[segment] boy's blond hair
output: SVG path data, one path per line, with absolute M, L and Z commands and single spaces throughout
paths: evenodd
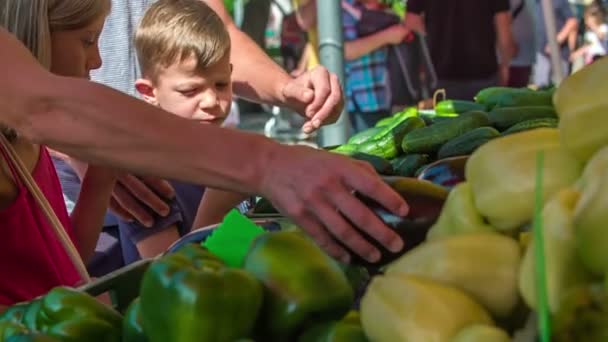
M 197 68 L 202 69 L 213 65 L 230 52 L 230 38 L 227 30 L 221 19 L 210 7 L 200 0 L 159 0 L 147 10 L 138 27 L 135 36 L 135 45 L 140 66 L 143 76 L 155 80 L 159 68 L 167 67 L 177 62 L 181 62 L 188 58 L 193 57 L 197 60 Z

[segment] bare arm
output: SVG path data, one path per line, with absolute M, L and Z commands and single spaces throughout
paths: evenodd
M 568 42 L 569 38 L 571 37 L 573 32 L 575 33 L 577 31 L 578 27 L 578 22 L 576 18 L 569 18 L 566 22 L 562 28 L 558 33 L 557 38 L 558 45 L 561 45 Z M 570 47 L 573 48 L 573 46 Z
M 500 12 L 495 15 L 494 20 L 496 31 L 496 38 L 497 44 L 500 60 L 502 65 L 509 65 L 512 58 L 516 53 L 516 46 L 512 32 L 511 27 L 511 16 L 510 12 L 506 11 L 507 12 Z
M 417 32 L 425 34 L 426 33 L 424 21 L 422 15 L 408 12 L 409 13 L 406 13 L 405 21 L 405 25 L 410 29 Z
M 229 192 L 208 188 L 207 188 L 200 203 L 192 228 L 195 229 L 203 227 L 221 222 L 225 215 L 232 209 L 247 198 L 247 196 L 239 193 Z
M 349 158 L 300 146 L 284 146 L 258 135 L 206 125 L 200 125 L 167 113 L 158 108 L 102 85 L 84 80 L 56 76 L 43 69 L 29 52 L 15 37 L 0 28 L 0 65 L 9 65 L 0 79 L 0 122 L 14 128 L 31 141 L 41 143 L 88 162 L 120 168 L 139 174 L 153 175 L 207 185 L 215 188 L 265 196 L 283 213 L 304 229 L 329 253 L 347 262 L 348 256 L 343 248 L 331 239 L 338 239 L 368 260 L 373 261 L 380 259 L 379 251 L 366 241 L 342 215 L 393 252 L 401 251 L 403 243 L 399 236 L 388 228 L 359 200 L 352 195 L 353 190 L 370 197 L 397 215 L 407 215 L 408 207 L 404 200 L 379 177 L 367 163 L 354 161 Z M 223 141 L 219 150 L 215 142 Z
M 300 2 L 299 6 L 296 11 L 296 16 L 298 23 L 303 30 L 307 31 L 313 28 L 317 25 L 317 13 L 316 0 L 305 0 Z
M 138 242 L 136 245 L 137 250 L 142 258 L 152 258 L 159 255 L 163 253 L 175 242 L 180 238 L 177 225 L 172 225 Z
M 337 76 L 329 73 L 324 67 L 318 67 L 301 75 L 294 79 L 269 57 L 265 53 L 261 48 L 235 25 L 225 8 L 222 0 L 202 0 L 215 10 L 225 23 L 231 38 L 232 46 L 231 57 L 234 68 L 233 73 L 234 91 L 239 96 L 253 100 L 288 107 L 309 119 L 303 126 L 303 130 L 309 133 L 325 124 L 335 122 L 340 115 L 344 104 L 342 91 Z
M 222 0 L 202 0 L 216 11 L 228 29 L 231 38 L 232 46 L 232 59 L 234 66 L 233 74 L 234 88 L 235 93 L 240 96 L 251 100 L 277 104 L 285 102 L 285 98 L 282 93 L 282 89 L 285 83 L 289 82 L 291 78 L 282 68 L 266 55 L 266 54 L 259 46 L 237 27 L 228 13 L 225 8 Z M 263 73 L 266 77 L 258 77 Z
M 397 24 L 390 27 L 365 37 L 345 42 L 345 58 L 348 60 L 353 60 L 370 53 L 386 45 L 401 43 L 410 30 L 403 25 Z
M 93 256 L 98 239 L 102 229 L 105 215 L 109 204 L 110 198 L 116 179 L 114 172 L 101 167 L 89 166 L 83 179 L 80 194 L 75 207 L 71 215 L 71 219 L 78 248 L 82 259 L 86 262 Z
M 513 36 L 511 26 L 511 15 L 509 11 L 506 11 L 495 14 L 494 19 L 496 34 L 497 48 L 500 62 L 498 74 L 499 76 L 499 85 L 504 86 L 508 85 L 509 77 L 509 69 L 511 62 L 511 60 L 516 53 L 516 45 Z

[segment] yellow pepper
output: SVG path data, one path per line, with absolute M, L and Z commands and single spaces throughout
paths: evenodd
M 495 229 L 486 223 L 475 207 L 470 184 L 466 181 L 455 186 L 450 192 L 437 221 L 431 228 L 427 234 L 427 240 L 434 240 L 449 236 L 463 234 L 479 232 L 491 232 Z
M 493 324 L 491 317 L 482 307 L 462 291 L 427 279 L 399 274 L 374 277 L 361 303 L 361 320 L 365 333 L 372 342 L 447 342 L 463 328 L 473 324 Z
M 608 77 L 608 59 L 604 59 L 584 68 L 565 79 L 561 84 L 554 95 L 554 104 L 560 119 L 559 128 L 561 132 L 561 140 L 564 146 L 582 161 L 586 161 L 598 150 L 602 147 L 608 145 L 608 124 L 606 124 L 606 114 L 608 110 L 608 97 L 606 93 L 608 89 L 606 81 Z
M 544 150 L 544 198 L 548 199 L 560 189 L 570 185 L 576 181 L 582 172 L 582 163 L 568 153 L 560 146 L 558 129 L 549 128 L 540 128 L 495 139 L 481 146 L 469 159 L 466 166 L 466 179 L 470 183 L 476 207 L 480 214 L 487 218 L 491 225 L 501 231 L 512 231 L 531 221 L 533 214 L 537 153 Z
M 546 277 L 547 277 L 548 299 L 550 311 L 555 314 L 559 309 L 559 305 L 562 295 L 571 288 L 587 281 L 587 276 L 576 254 L 575 230 L 573 224 L 573 216 L 575 207 L 580 195 L 578 191 L 567 187 L 558 193 L 544 206 L 542 214 Z M 538 301 L 536 290 L 535 242 L 533 238 L 526 251 L 521 268 L 519 283 L 520 292 L 524 300 L 529 307 L 536 309 Z
M 574 214 L 574 225 L 576 233 L 576 242 L 580 259 L 585 267 L 594 274 L 601 276 L 605 275 L 608 270 L 608 255 L 607 251 L 608 239 L 608 149 L 602 149 L 588 162 L 580 182 L 578 184 L 582 192 L 581 197 L 576 207 Z
M 466 327 L 459 332 L 450 342 L 509 342 L 512 340 L 507 333 L 501 329 L 493 326 L 477 324 Z
M 515 309 L 519 298 L 517 284 L 521 259 L 521 250 L 516 240 L 500 234 L 483 232 L 451 236 L 439 240 L 426 242 L 413 249 L 389 265 L 385 272 L 388 276 L 401 274 L 418 276 L 454 287 L 465 292 L 497 317 L 506 317 Z

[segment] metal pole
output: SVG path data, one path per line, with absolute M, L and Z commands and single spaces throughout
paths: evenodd
M 345 85 L 342 16 L 340 0 L 317 0 L 317 17 L 319 37 L 319 44 L 320 62 L 331 72 L 337 75 L 342 85 Z M 336 123 L 322 128 L 318 135 L 318 145 L 322 147 L 342 144 L 346 142 L 350 134 L 350 121 L 345 109 Z
M 556 84 L 559 84 L 564 78 L 564 71 L 562 66 L 560 50 L 557 41 L 557 34 L 555 16 L 553 4 L 553 0 L 542 0 L 542 7 L 545 26 L 550 52 L 553 74 Z

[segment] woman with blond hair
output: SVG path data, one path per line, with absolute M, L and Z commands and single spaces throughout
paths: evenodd
M 76 286 L 84 280 L 82 271 L 58 236 L 61 232 L 76 247 L 77 253 L 76 257 L 86 261 L 92 256 L 102 225 L 103 218 L 115 180 L 115 175 L 109 170 L 92 166 L 87 171 L 78 203 L 70 218 L 65 208 L 60 185 L 47 148 L 27 140 L 11 129 L 3 127 L 0 140 L 0 232 L 2 239 L 0 246 L 0 307 L 35 298 L 57 285 Z M 90 71 L 101 66 L 97 42 L 110 8 L 110 0 L 3 0 L 0 6 L 0 25 L 13 34 L 25 45 L 42 65 L 53 73 L 62 76 L 88 78 Z

